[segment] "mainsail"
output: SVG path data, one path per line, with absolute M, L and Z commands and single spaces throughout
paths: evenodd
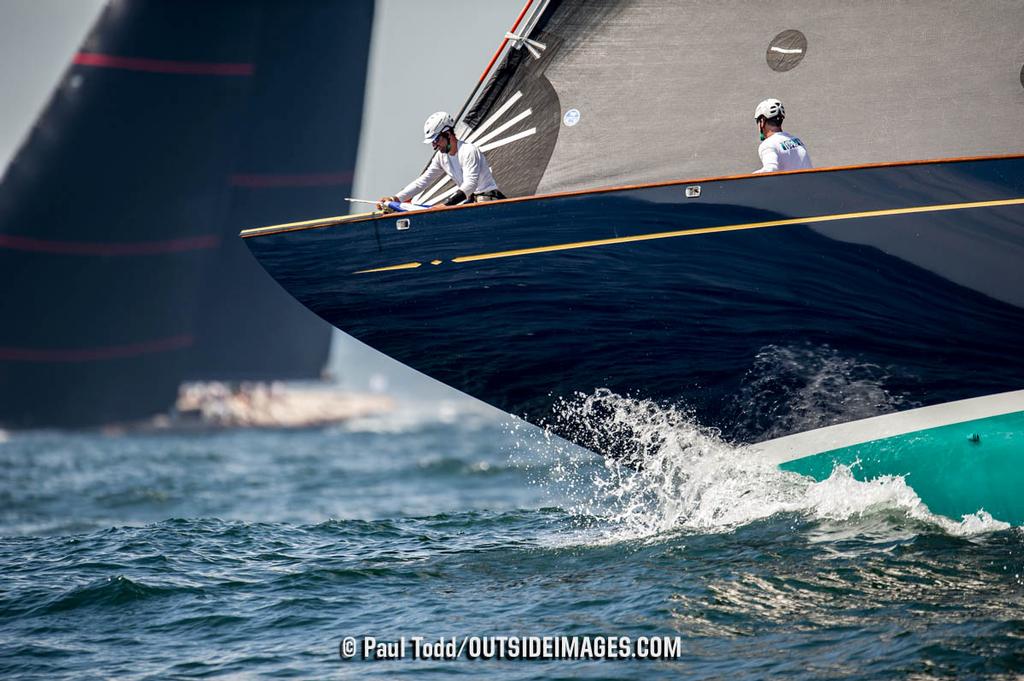
M 372 1 L 234 1 L 128 0 L 108 4 L 21 150 L 10 165 L 0 188 L 0 281 L 5 291 L 0 307 L 0 425 L 87 425 L 140 418 L 169 408 L 183 378 L 292 378 L 317 376 L 326 359 L 330 328 L 297 306 L 256 267 L 232 235 L 241 227 L 267 218 L 287 220 L 314 212 L 336 212 L 350 185 L 355 158 L 373 10 Z
M 550 0 L 518 30 L 512 46 L 462 120 L 462 133 L 483 146 L 502 191 L 511 197 L 607 186 L 746 173 L 759 166 L 752 112 L 757 102 L 769 96 L 783 99 L 789 114 L 785 124 L 806 142 L 818 167 L 1023 152 L 1024 138 L 1019 132 L 1024 110 L 1024 1 L 1004 0 L 970 4 L 924 0 L 820 3 L 808 0 L 756 3 L 739 0 Z M 427 199 L 434 199 L 448 188 L 439 186 Z

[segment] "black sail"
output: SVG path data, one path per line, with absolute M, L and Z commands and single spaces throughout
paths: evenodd
M 362 116 L 364 90 L 374 5 L 373 1 L 309 1 L 301 2 L 266 2 L 262 11 L 262 34 L 254 59 L 256 66 L 230 186 L 227 216 L 221 227 L 217 266 L 210 269 L 201 295 L 196 346 L 188 376 L 200 379 L 243 380 L 299 379 L 318 377 L 325 366 L 330 344 L 330 326 L 299 304 L 265 273 L 237 237 L 240 229 L 266 223 L 302 220 L 311 215 L 334 215 L 348 211 L 342 197 L 350 195 Z
M 300 308 L 248 260 L 244 247 L 231 237 L 241 226 L 336 208 L 349 187 L 354 166 L 373 2 L 196 2 L 176 0 L 130 0 L 108 4 L 3 179 L 0 194 L 0 325 L 0 424 L 8 426 L 77 426 L 135 419 L 168 409 L 185 377 L 290 378 L 317 375 L 326 359 L 330 328 Z
M 1024 114 L 1024 3 L 1016 0 L 966 4 L 925 0 L 821 3 L 808 0 L 756 3 L 740 0 L 552 0 L 519 32 L 539 44 L 537 59 L 524 44 L 510 50 L 462 121 L 468 135 L 482 144 L 504 193 L 516 196 L 628 184 L 747 173 L 759 166 L 753 111 L 760 99 L 779 97 L 787 107 L 786 129 L 803 138 L 817 167 L 1023 152 L 1024 140 L 1019 128 Z M 498 134 L 492 133 L 518 116 L 524 116 Z

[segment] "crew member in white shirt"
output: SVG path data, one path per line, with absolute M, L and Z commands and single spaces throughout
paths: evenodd
M 442 205 L 449 206 L 464 203 L 476 203 L 507 198 L 498 189 L 486 159 L 477 146 L 469 142 L 457 140 L 454 129 L 455 122 L 452 116 L 443 111 L 432 114 L 424 123 L 424 143 L 430 144 L 436 152 L 425 172 L 392 197 L 381 198 L 379 205 L 383 206 L 390 201 L 407 201 L 431 185 L 444 174 L 448 174 L 458 189 Z
M 785 117 L 785 110 L 781 100 L 771 98 L 758 103 L 754 115 L 760 134 L 761 141 L 758 152 L 763 166 L 754 173 L 763 173 L 811 168 L 813 167 L 809 153 L 800 139 L 787 133 L 782 130 L 782 123 Z

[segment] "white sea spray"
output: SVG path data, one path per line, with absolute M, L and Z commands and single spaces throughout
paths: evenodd
M 934 528 L 951 535 L 972 536 L 1009 528 L 981 509 L 957 521 L 931 513 L 903 476 L 883 476 L 867 481 L 855 478 L 857 461 L 850 466 L 836 465 L 829 478 L 819 481 L 766 464 L 750 448 L 726 443 L 716 431 L 703 427 L 686 411 L 601 391 L 561 405 L 563 419 L 589 431 L 579 436 L 585 441 L 627 434 L 631 440 L 618 445 L 630 463 L 596 457 L 549 434 L 546 451 L 547 465 L 537 481 L 567 497 L 570 511 L 579 518 L 601 519 L 601 531 L 587 531 L 590 542 L 619 542 L 679 532 L 724 533 L 781 513 L 795 513 L 834 527 L 824 534 L 843 535 L 834 528 L 836 523 L 854 527 L 873 517 L 881 518 L 887 535 L 903 531 L 901 523 Z

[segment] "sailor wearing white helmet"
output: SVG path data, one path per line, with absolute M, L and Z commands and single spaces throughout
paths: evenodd
M 761 144 L 757 150 L 763 166 L 754 173 L 762 173 L 810 168 L 813 167 L 809 153 L 803 143 L 799 138 L 782 131 L 782 123 L 785 116 L 785 110 L 781 100 L 770 98 L 759 103 L 755 110 L 754 117 L 760 133 Z
M 454 129 L 455 123 L 453 117 L 442 110 L 431 115 L 424 123 L 424 143 L 430 144 L 436 152 L 425 172 L 392 197 L 381 198 L 379 206 L 383 207 L 390 201 L 407 201 L 428 187 L 443 174 L 447 174 L 456 185 L 457 191 L 442 204 L 448 206 L 466 203 L 492 201 L 506 198 L 498 189 L 487 160 L 477 146 L 469 142 L 457 139 Z

